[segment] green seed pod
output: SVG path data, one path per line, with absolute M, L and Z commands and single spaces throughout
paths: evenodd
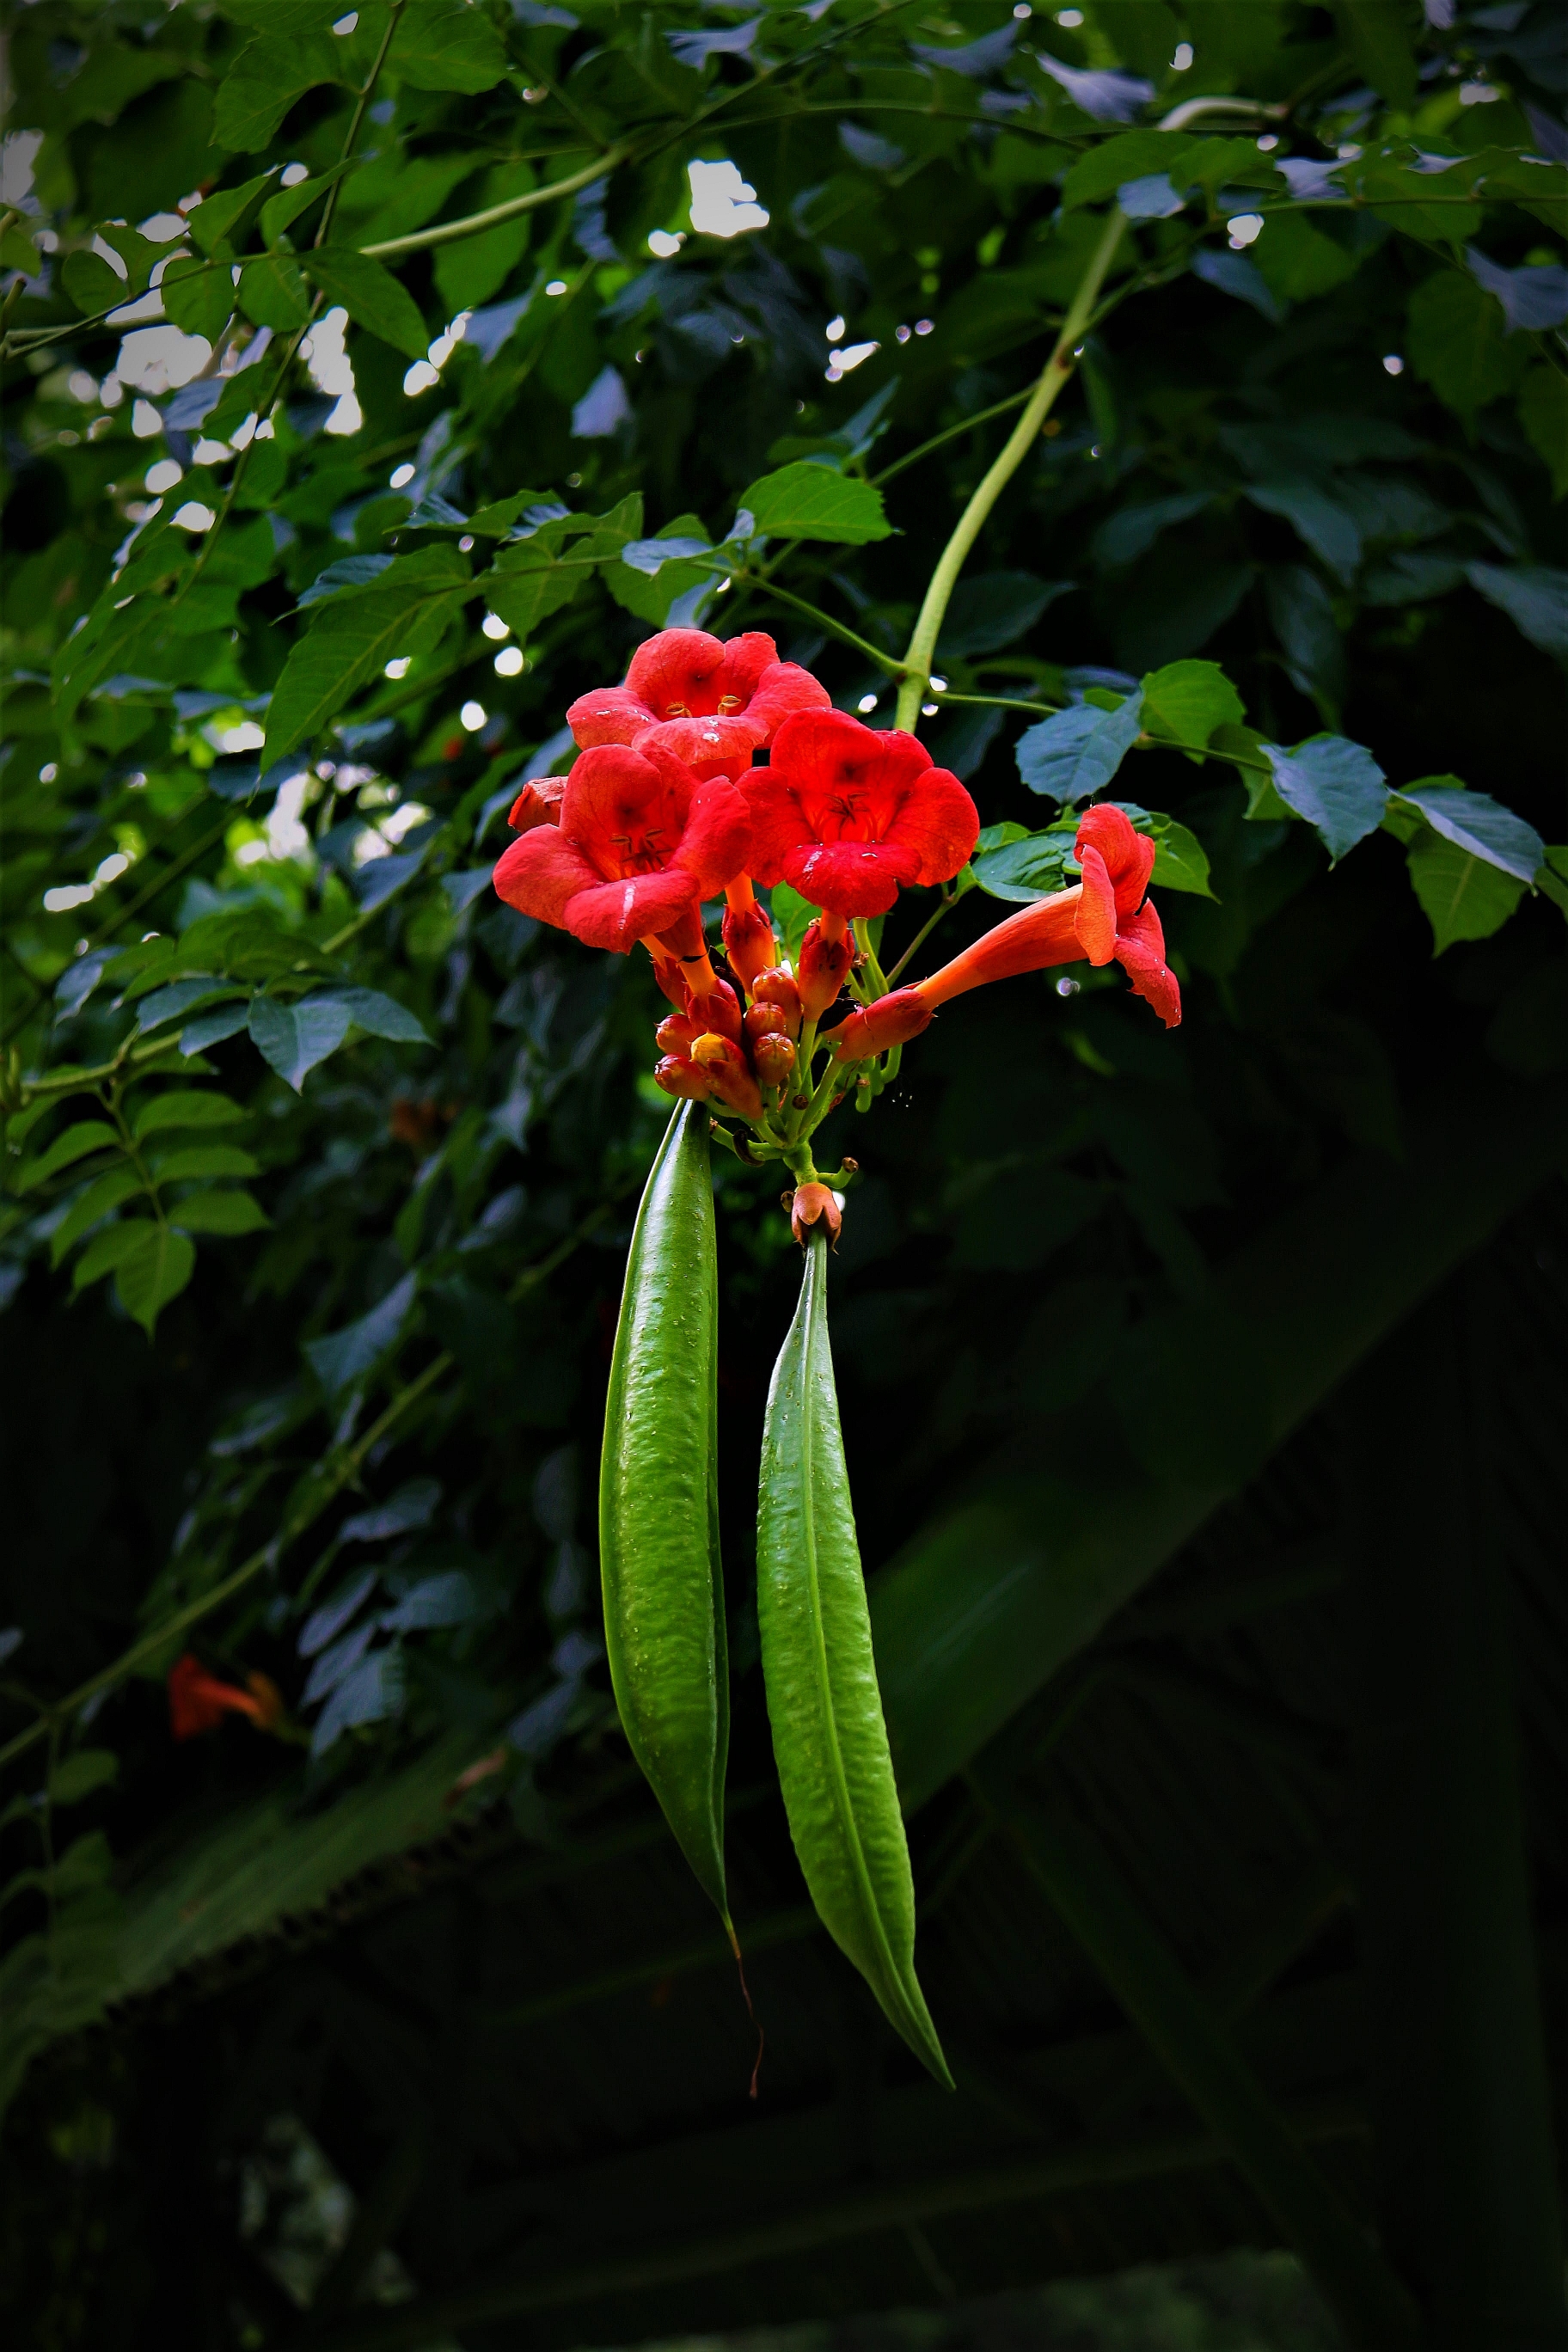
M 816 1910 L 838 1945 L 864 1975 L 891 2022 L 940 2082 L 952 2083 L 913 1969 L 914 1903 L 911 1873 L 874 1664 L 869 1621 L 845 1463 L 826 1322 L 826 1238 L 820 1224 L 808 1240 L 800 1304 L 773 1372 L 764 1433 L 759 1496 L 757 1576 L 759 1634 L 774 1754 L 795 1850 Z
M 727 1648 L 717 1508 L 717 1267 L 707 1104 L 690 1101 L 677 1107 L 653 1165 L 638 1212 L 629 1254 L 607 1397 L 600 1486 L 600 1549 L 607 1653 L 615 1695 L 629 1743 L 692 1867 L 731 1933 L 722 1846 L 722 1808 L 729 1724 Z

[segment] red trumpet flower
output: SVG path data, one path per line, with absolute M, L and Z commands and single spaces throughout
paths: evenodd
M 269 1729 L 280 1720 L 284 1711 L 281 1696 L 270 1679 L 258 1672 L 250 1675 L 243 1690 L 209 1674 L 192 1653 L 182 1654 L 166 1676 L 172 1735 L 180 1741 L 217 1728 L 226 1712 L 246 1715 L 259 1729 Z
M 580 746 L 637 743 L 643 730 L 658 722 L 707 719 L 742 722 L 752 746 L 770 742 L 781 723 L 793 710 L 830 706 L 830 696 L 812 675 L 796 665 L 780 662 L 773 637 L 752 631 L 723 642 L 700 629 L 666 629 L 645 642 L 634 655 L 623 686 L 592 690 L 571 705 L 566 718 Z
M 1012 975 L 1083 959 L 1099 965 L 1116 958 L 1129 973 L 1134 992 L 1150 1002 L 1169 1028 L 1181 1022 L 1180 987 L 1164 961 L 1163 936 L 1158 914 L 1142 898 L 1156 856 L 1153 842 L 1137 835 L 1124 813 L 1110 805 L 1089 810 L 1079 828 L 1075 847 L 1084 875 L 1081 884 L 1030 905 L 995 927 L 929 980 L 894 992 L 850 1015 L 832 1034 L 840 1060 L 867 1059 L 921 1033 L 938 1005 L 974 987 Z
M 978 812 L 958 777 L 933 766 L 930 755 L 912 736 L 895 730 L 875 731 L 841 711 L 810 710 L 787 718 L 774 739 L 769 768 L 748 772 L 742 784 L 753 815 L 752 875 L 766 886 L 784 881 L 814 903 L 839 919 L 877 915 L 893 907 L 900 885 L 942 883 L 958 874 L 980 832 Z
M 497 894 L 524 913 L 570 931 L 591 946 L 626 953 L 638 938 L 669 933 L 683 922 L 695 930 L 694 912 L 702 898 L 717 892 L 744 866 L 750 844 L 747 805 L 735 786 L 720 776 L 702 781 L 659 745 L 642 751 L 611 744 L 584 752 L 567 778 L 557 825 L 536 824 L 508 848 L 494 871 Z

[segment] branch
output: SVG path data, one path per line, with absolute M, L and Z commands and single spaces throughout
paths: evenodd
M 615 170 L 633 153 L 632 145 L 626 143 L 610 148 L 580 172 L 479 213 L 359 248 L 365 256 L 382 260 L 458 241 L 555 201 L 572 195 Z

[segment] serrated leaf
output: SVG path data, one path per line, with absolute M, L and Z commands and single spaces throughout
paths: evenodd
M 373 584 L 387 572 L 396 559 L 386 553 L 367 552 L 339 559 L 329 564 L 300 595 L 299 605 L 300 609 Z
M 1244 494 L 1255 507 L 1289 521 L 1305 543 L 1343 581 L 1351 580 L 1361 559 L 1362 537 L 1353 514 L 1312 482 L 1286 481 L 1248 484 Z
M 426 1044 L 432 1041 L 416 1017 L 402 1004 L 385 993 L 363 987 L 352 987 L 319 993 L 314 1002 L 334 1001 L 347 1007 L 353 1024 L 369 1034 L 395 1042 Z
M 224 1177 L 245 1178 L 259 1173 L 259 1164 L 252 1154 L 237 1146 L 225 1144 L 194 1144 L 151 1156 L 148 1164 L 154 1181 L 161 1186 L 175 1182 Z
M 719 576 L 700 518 L 689 512 L 675 519 L 650 540 L 629 540 L 619 557 L 605 565 L 601 575 L 613 598 L 626 609 L 658 626 L 664 625 L 672 604 L 705 581 L 716 583 Z M 640 562 L 635 551 L 642 551 Z
M 235 292 L 228 265 L 185 256 L 170 263 L 159 285 L 166 318 L 187 333 L 199 334 L 215 343 L 234 310 Z
M 193 1007 L 214 998 L 235 993 L 231 985 L 215 977 L 193 976 L 152 991 L 141 1000 L 138 1008 L 138 1031 L 143 1034 L 188 1013 Z
M 79 250 L 66 256 L 61 274 L 67 293 L 79 310 L 87 315 L 94 315 L 131 299 L 127 283 L 102 257 L 88 250 Z
M 305 1076 L 342 1043 L 352 1021 L 348 1007 L 335 997 L 306 997 L 291 1006 L 262 994 L 252 999 L 247 1024 L 252 1039 L 270 1065 L 296 1092 L 301 1091 Z
M 1202 750 L 1218 726 L 1241 724 L 1246 709 L 1237 689 L 1218 664 L 1196 658 L 1173 662 L 1144 676 L 1142 681 L 1144 725 L 1150 735 Z
M 1511 877 L 1435 833 L 1426 833 L 1407 852 L 1406 863 L 1415 892 L 1433 929 L 1435 955 L 1439 955 L 1454 943 L 1491 936 L 1514 910 L 1525 887 Z
M 1026 730 L 1016 747 L 1018 770 L 1023 782 L 1035 793 L 1053 798 L 1065 806 L 1091 797 L 1112 780 L 1142 728 L 1142 691 L 1130 695 L 1115 711 L 1105 711 L 1089 701 L 1064 710 Z
M 153 1225 L 139 1249 L 121 1259 L 115 1271 L 115 1293 L 126 1310 L 152 1339 L 161 1310 L 187 1286 L 195 1270 L 195 1247 L 187 1236 L 163 1225 Z
M 90 1185 L 50 1235 L 50 1264 L 57 1268 L 74 1244 L 95 1224 L 127 1200 L 145 1191 L 141 1175 L 134 1167 L 125 1165 L 109 1170 Z
M 182 1029 L 179 1044 L 182 1055 L 190 1058 L 201 1053 L 208 1046 L 236 1035 L 247 1025 L 248 999 L 224 1005 L 215 1011 L 202 1014 Z
M 1007 902 L 1028 903 L 1054 894 L 1069 884 L 1066 863 L 1072 857 L 1076 828 L 1052 829 L 1017 838 L 975 856 L 971 863 L 974 882 L 988 895 Z
M 307 635 L 296 643 L 274 690 L 267 719 L 266 754 L 271 763 L 289 756 L 321 730 L 357 689 L 381 672 L 388 659 L 428 651 L 437 643 L 448 617 L 473 590 L 466 561 L 455 548 L 438 544 L 400 560 L 396 583 L 328 602 Z
M 739 507 L 752 514 L 757 534 L 859 545 L 885 539 L 892 532 L 885 516 L 881 494 L 869 484 L 803 459 L 755 480 L 740 497 Z
M 1406 349 L 1412 367 L 1432 386 L 1445 404 L 1465 418 L 1517 386 L 1529 362 L 1531 350 L 1525 341 L 1507 338 L 1500 307 L 1466 271 L 1439 268 L 1416 289 L 1409 303 Z
M 326 31 L 269 34 L 249 44 L 219 80 L 213 115 L 214 143 L 233 152 L 255 152 L 268 146 L 290 107 L 312 87 L 348 79 L 353 67 L 346 46 Z
M 170 1129 L 206 1128 L 232 1124 L 247 1117 L 243 1106 L 220 1094 L 204 1089 L 184 1089 L 159 1093 L 142 1103 L 133 1122 L 133 1134 L 137 1139 Z
M 152 1220 L 136 1218 L 111 1224 L 91 1238 L 72 1268 L 72 1293 L 82 1290 L 115 1269 L 124 1258 L 141 1247 L 148 1231 L 153 1230 Z
M 285 332 L 303 326 L 310 314 L 310 298 L 298 263 L 291 256 L 279 251 L 249 260 L 243 267 L 237 291 L 239 307 L 254 323 Z
M 187 226 L 192 240 L 204 255 L 214 256 L 222 247 L 226 259 L 232 257 L 237 243 L 242 243 L 269 190 L 276 186 L 276 171 L 257 175 L 244 182 L 209 194 L 188 215 Z
M 1289 810 L 1313 825 L 1335 862 L 1380 824 L 1389 793 L 1383 772 L 1369 751 L 1342 736 L 1318 735 L 1289 751 L 1266 741 L 1260 746 L 1269 763 L 1275 791 Z
M 13 1191 L 23 1195 L 64 1169 L 93 1152 L 110 1148 L 121 1149 L 120 1132 L 111 1125 L 100 1119 L 76 1123 L 62 1132 L 36 1160 L 25 1165 L 14 1181 Z
M 270 1222 L 253 1195 L 241 1190 L 226 1190 L 195 1193 L 169 1207 L 168 1222 L 184 1231 L 237 1237 L 268 1226 Z
M 316 1726 L 310 1750 L 313 1759 L 326 1752 L 347 1728 L 386 1718 L 401 1710 L 405 1691 L 405 1671 L 402 1649 L 395 1644 L 363 1656 L 336 1686 Z
M 1497 565 L 1473 562 L 1466 567 L 1466 575 L 1479 593 L 1511 619 L 1522 635 L 1543 651 L 1561 660 L 1568 658 L 1568 571 L 1536 564 Z
M 379 262 L 348 246 L 329 245 L 300 257 L 305 271 L 331 303 L 341 304 L 354 322 L 413 359 L 424 359 L 430 339 L 429 331 L 412 297 L 399 280 Z
M 333 1397 L 343 1392 L 370 1372 L 397 1339 L 413 1307 L 417 1291 L 417 1276 L 409 1273 L 368 1314 L 332 1334 L 304 1343 L 304 1352 L 324 1390 Z
M 1544 842 L 1531 825 L 1487 794 L 1469 791 L 1457 776 L 1426 778 L 1390 794 L 1392 803 L 1416 808 L 1436 833 L 1459 848 L 1527 885 L 1534 882 L 1546 856 Z
M 403 80 L 420 89 L 477 93 L 492 88 L 507 72 L 508 55 L 492 24 L 481 10 L 464 0 L 424 0 L 424 5 L 407 10 L 398 26 L 389 58 L 390 69 Z
M 260 211 L 260 228 L 263 240 L 269 246 L 344 175 L 357 169 L 363 158 L 352 157 L 289 188 L 282 188 L 267 199 Z

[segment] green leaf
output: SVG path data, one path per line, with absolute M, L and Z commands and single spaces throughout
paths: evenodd
M 869 484 L 804 460 L 787 466 L 753 482 L 740 497 L 739 509 L 751 513 L 759 535 L 813 540 L 859 546 L 889 537 L 892 527 L 886 521 L 881 494 Z
M 757 1525 L 757 1610 L 767 1705 L 775 1759 L 795 1847 L 816 1910 L 837 1942 L 864 1976 L 889 2021 L 940 2083 L 952 2082 L 914 1969 L 915 1911 L 912 1879 L 876 1673 L 865 1587 L 844 1455 L 826 1319 L 827 1246 L 820 1225 L 808 1243 L 799 1306 L 773 1371 L 764 1427 Z
M 1205 748 L 1216 727 L 1242 723 L 1246 709 L 1237 691 L 1217 663 L 1186 658 L 1145 675 L 1142 681 L 1144 728 L 1152 736 L 1192 747 Z
M 268 35 L 249 44 L 220 79 L 213 113 L 213 135 L 216 145 L 237 152 L 254 152 L 269 146 L 287 112 L 300 97 L 321 83 L 347 80 L 352 67 L 346 45 L 326 32 Z
M 420 4 L 407 9 L 397 28 L 389 58 L 389 68 L 400 79 L 420 89 L 477 93 L 492 88 L 507 72 L 507 50 L 487 16 L 467 0 L 420 0 Z
M 1469 791 L 1457 776 L 1426 778 L 1390 794 L 1391 803 L 1416 809 L 1433 831 L 1459 848 L 1527 885 L 1534 882 L 1546 856 L 1545 845 L 1533 827 L 1487 794 Z
M 353 321 L 414 360 L 425 357 L 431 335 L 416 303 L 403 284 L 379 262 L 347 246 L 330 245 L 300 256 L 305 271 L 331 303 L 342 305 Z
M 435 280 L 448 317 L 487 302 L 502 287 L 528 247 L 533 229 L 533 215 L 522 212 L 491 228 L 437 247 L 434 263 Z M 533 165 L 524 163 L 498 167 L 487 173 L 474 210 L 489 209 L 530 193 L 538 182 Z
M 121 1259 L 115 1271 L 115 1291 L 120 1302 L 152 1339 L 161 1309 L 187 1286 L 195 1267 L 195 1247 L 187 1236 L 163 1225 L 150 1226 L 147 1236 L 138 1250 Z
M 174 1150 L 153 1155 L 148 1164 L 154 1181 L 161 1186 L 175 1182 L 225 1177 L 245 1178 L 259 1173 L 259 1164 L 250 1153 L 237 1146 L 224 1144 L 198 1144 L 176 1147 Z
M 1418 90 L 1416 59 L 1412 47 L 1410 13 L 1401 0 L 1336 0 L 1336 11 L 1343 35 L 1359 68 L 1372 86 L 1394 107 L 1406 110 L 1415 104 Z
M 703 582 L 718 579 L 712 557 L 672 557 L 660 562 L 653 573 L 625 562 L 625 549 L 621 559 L 605 563 L 601 576 L 617 604 L 661 628 L 675 600 Z M 676 518 L 648 541 L 627 542 L 649 550 L 663 541 L 707 544 L 707 534 L 699 516 L 689 513 Z
M 431 1040 L 418 1019 L 399 1002 L 382 992 L 364 987 L 353 987 L 320 992 L 310 1002 L 320 1003 L 332 1001 L 346 1006 L 353 1024 L 371 1034 L 399 1043 L 430 1044 Z
M 1434 931 L 1434 955 L 1439 955 L 1454 943 L 1491 936 L 1512 913 L 1524 891 L 1522 883 L 1435 833 L 1426 833 L 1407 851 L 1406 862 L 1413 887 Z
M 1439 268 L 1416 289 L 1409 303 L 1406 347 L 1412 366 L 1462 418 L 1469 419 L 1490 401 L 1516 389 L 1529 363 L 1531 352 L 1527 338 L 1507 338 L 1501 307 L 1467 271 Z
M 66 257 L 61 273 L 67 293 L 80 312 L 92 316 L 132 299 L 128 284 L 102 257 L 89 250 L 78 250 Z
M 215 344 L 234 310 L 235 291 L 228 264 L 185 257 L 173 260 L 163 274 L 160 289 L 166 316 L 185 332 L 203 335 Z
M 151 1219 L 134 1218 L 112 1223 L 92 1237 L 72 1268 L 72 1292 L 79 1292 L 113 1270 L 127 1257 L 140 1249 L 153 1226 Z
M 308 997 L 290 1006 L 262 994 L 252 999 L 247 1025 L 253 1041 L 274 1069 L 297 1092 L 301 1091 L 305 1076 L 342 1044 L 348 1032 L 352 1016 L 346 1004 L 333 995 Z
M 1027 903 L 1051 895 L 1068 886 L 1067 862 L 1072 857 L 1077 824 L 1016 836 L 1005 844 L 976 854 L 971 864 L 974 880 L 986 894 L 1006 902 Z
M 266 759 L 269 765 L 289 757 L 321 730 L 357 688 L 381 672 L 388 659 L 428 651 L 438 640 L 448 618 L 472 589 L 468 564 L 457 548 L 438 543 L 398 560 L 384 584 L 328 603 L 306 635 L 297 641 L 274 690 L 267 721 Z
M 1568 844 L 1547 846 L 1544 861 L 1537 877 L 1537 886 L 1568 918 Z
M 64 1130 L 37 1159 L 25 1165 L 14 1181 L 13 1189 L 16 1193 L 26 1193 L 89 1153 L 121 1146 L 118 1129 L 101 1119 L 77 1123 Z
M 132 1166 L 125 1165 L 109 1170 L 90 1185 L 50 1235 L 50 1265 L 58 1267 L 75 1243 L 96 1223 L 128 1199 L 145 1191 L 142 1177 Z
M 368 1314 L 339 1330 L 304 1344 L 304 1352 L 323 1389 L 332 1397 L 340 1396 L 367 1375 L 398 1339 L 414 1305 L 417 1289 L 417 1276 L 409 1273 Z
M 1284 480 L 1249 483 L 1243 494 L 1255 507 L 1288 520 L 1300 538 L 1341 579 L 1348 583 L 1361 561 L 1362 533 L 1351 511 L 1312 482 Z
M 1156 845 L 1156 856 L 1150 887 L 1214 898 L 1207 855 L 1197 836 L 1186 826 L 1167 814 L 1128 809 L 1139 829 L 1152 835 Z
M 783 935 L 784 951 L 793 965 L 798 959 L 800 945 L 805 931 L 821 911 L 788 884 L 781 882 L 773 886 L 768 895 L 773 917 Z
M 1142 729 L 1142 693 L 1140 689 L 1110 712 L 1087 700 L 1026 730 L 1015 748 L 1019 774 L 1029 789 L 1068 806 L 1091 797 L 1111 781 Z
M 281 188 L 266 201 L 260 210 L 260 226 L 263 241 L 271 247 L 291 224 L 347 174 L 359 168 L 363 159 L 353 156 L 289 188 Z
M 71 1805 L 114 1780 L 119 1773 L 119 1759 L 113 1751 L 99 1748 L 81 1749 L 61 1760 L 49 1780 L 48 1793 L 55 1805 Z
M 133 1120 L 133 1134 L 138 1140 L 150 1134 L 171 1129 L 205 1128 L 232 1124 L 247 1117 L 245 1108 L 226 1096 L 202 1088 L 158 1093 L 142 1102 Z
M 189 214 L 187 226 L 193 241 L 204 255 L 215 256 L 222 249 L 223 260 L 232 259 L 237 247 L 242 245 L 268 193 L 277 184 L 275 170 L 210 194 Z
M 1519 401 L 1520 417 L 1528 436 L 1552 475 L 1554 497 L 1559 499 L 1568 493 L 1568 378 L 1556 367 L 1546 363 L 1531 369 L 1521 386 Z
M 1363 255 L 1351 250 L 1312 225 L 1303 214 L 1279 213 L 1266 215 L 1266 228 L 1248 251 L 1269 289 L 1283 302 L 1294 303 L 1325 295 L 1356 272 Z
M 230 1236 L 241 1235 L 268 1227 L 270 1222 L 253 1195 L 239 1189 L 195 1193 L 172 1205 L 167 1213 L 170 1223 L 184 1231 Z
M 239 306 L 253 322 L 282 332 L 302 327 L 310 314 L 309 296 L 298 263 L 289 255 L 279 251 L 245 263 L 237 290 Z
M 1383 772 L 1369 751 L 1343 737 L 1324 734 L 1311 737 L 1289 751 L 1267 741 L 1261 747 L 1270 767 L 1275 790 L 1287 807 L 1313 825 L 1335 862 L 1380 824 L 1389 793 Z

